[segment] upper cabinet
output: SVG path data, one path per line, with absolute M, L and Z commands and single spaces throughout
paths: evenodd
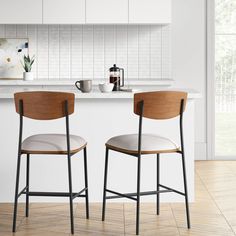
M 129 23 L 138 24 L 164 24 L 171 23 L 171 0 L 129 0 Z
M 85 0 L 43 0 L 43 23 L 46 24 L 81 24 L 85 23 Z
M 0 7 L 0 24 L 166 24 L 171 23 L 171 0 L 2 0 Z
M 91 24 L 127 24 L 128 22 L 128 0 L 86 0 L 86 23 Z
M 3 0 L 5 1 L 1 1 L 0 8 L 0 24 L 42 24 L 42 0 Z

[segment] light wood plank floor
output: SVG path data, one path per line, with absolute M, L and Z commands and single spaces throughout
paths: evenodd
M 141 216 L 140 235 L 176 236 L 179 235 L 183 236 L 187 235 L 200 236 L 227 236 L 236 235 L 236 162 L 230 161 L 197 161 L 195 170 L 196 180 L 195 189 L 196 187 L 196 202 L 191 204 L 190 208 L 192 225 L 191 230 L 186 229 L 186 221 L 184 204 L 161 204 L 161 212 L 160 216 L 155 216 L 155 204 L 143 203 L 141 210 Z M 135 205 L 131 203 L 119 204 L 121 203 L 107 203 L 107 213 L 105 222 L 101 222 L 101 204 L 91 204 L 90 210 L 91 214 L 90 220 L 85 220 L 85 210 L 84 204 L 75 204 L 75 235 L 91 235 L 95 236 L 106 235 L 135 235 Z M 34 204 L 32 203 L 30 207 L 30 216 L 27 220 L 24 216 L 24 205 L 20 203 L 17 226 L 17 236 L 66 236 L 70 235 L 69 212 L 68 204 Z M 0 236 L 12 236 L 11 230 L 12 224 L 12 204 L 0 204 Z

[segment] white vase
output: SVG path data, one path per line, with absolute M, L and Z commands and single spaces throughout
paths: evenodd
M 23 72 L 23 79 L 27 81 L 32 81 L 34 79 L 33 72 Z

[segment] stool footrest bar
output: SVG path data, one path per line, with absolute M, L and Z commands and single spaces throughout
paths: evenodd
M 137 196 L 137 193 L 127 193 L 123 194 L 115 192 L 110 190 L 106 190 L 106 191 L 117 195 L 119 196 L 107 196 L 106 199 L 113 199 L 125 197 L 128 198 L 132 198 L 130 199 L 135 200 L 137 199 L 132 197 L 135 196 Z M 158 191 L 152 191 L 140 192 L 140 196 L 156 195 L 158 193 L 163 193 L 172 192 L 172 190 L 160 190 Z
M 27 185 L 26 187 L 24 187 L 20 193 L 19 193 L 17 197 L 19 198 L 22 194 L 26 194 L 26 191 L 28 187 Z
M 29 194 L 28 192 L 29 196 L 39 196 L 54 197 L 68 197 L 71 195 L 67 192 L 29 192 Z M 71 193 L 73 194 L 73 198 L 78 197 L 85 197 L 85 195 L 81 195 L 81 194 L 84 190 L 84 188 L 83 191 L 78 192 L 80 193 Z M 22 194 L 26 194 L 25 190 L 23 193 L 22 191 Z
M 159 184 L 159 186 L 163 188 L 171 191 L 172 192 L 174 192 L 181 195 L 185 196 L 185 193 L 179 191 L 171 188 L 164 185 Z
M 117 192 L 107 189 L 106 190 L 106 191 L 113 194 L 117 195 L 119 196 L 107 196 L 106 199 L 122 198 L 125 197 L 123 198 L 128 198 L 132 200 L 137 201 L 137 199 L 133 197 L 131 196 L 133 195 L 125 194 L 124 194 Z
M 85 188 L 83 189 L 79 192 L 75 194 L 73 194 L 73 199 L 79 197 L 81 197 L 81 194 L 89 188 Z

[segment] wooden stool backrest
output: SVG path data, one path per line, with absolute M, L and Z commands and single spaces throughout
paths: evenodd
M 15 93 L 14 96 L 16 112 L 20 114 L 20 101 L 22 101 L 23 109 L 22 115 L 29 118 L 40 120 L 49 120 L 61 118 L 66 116 L 66 111 L 65 107 L 67 102 L 67 110 L 68 116 L 74 112 L 74 101 L 75 97 L 73 93 L 60 92 L 38 91 L 34 91 L 32 92 L 23 92 Z
M 138 115 L 141 115 L 141 109 L 140 102 L 143 101 L 143 117 L 154 119 L 168 119 L 173 118 L 180 115 L 181 111 L 181 101 L 183 101 L 183 108 L 182 112 L 184 112 L 186 104 L 187 98 L 187 93 L 185 92 L 173 91 L 159 91 L 155 92 L 148 92 L 138 93 L 134 94 L 134 113 Z

